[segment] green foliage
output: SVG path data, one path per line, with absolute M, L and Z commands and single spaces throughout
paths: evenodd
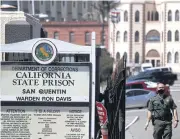
M 113 64 L 114 60 L 107 51 L 106 49 L 101 49 L 100 65 L 100 82 L 106 81 L 108 77 L 112 75 L 113 68 Z

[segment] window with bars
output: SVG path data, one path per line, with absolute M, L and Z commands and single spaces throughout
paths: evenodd
M 59 32 L 54 32 L 54 39 L 59 39 Z
M 135 42 L 139 42 L 139 32 L 137 30 L 135 33 Z
M 69 35 L 69 42 L 74 42 L 75 40 L 74 36 L 75 38 L 74 33 L 75 32 L 70 32 Z
M 116 42 L 120 42 L 120 33 L 121 32 L 117 31 L 116 36 Z
M 180 19 L 179 15 L 180 16 L 179 14 L 179 10 L 176 10 L 175 15 L 175 21 L 179 21 Z
M 155 21 L 159 21 L 159 14 L 156 10 L 155 15 Z
M 168 52 L 167 57 L 167 63 L 171 63 L 172 61 L 172 57 L 171 52 Z
M 127 32 L 126 30 L 124 33 L 124 42 L 127 42 L 128 39 Z
M 151 19 L 150 11 L 148 11 L 147 16 L 147 20 L 150 21 Z
M 140 12 L 137 10 L 135 13 L 135 22 L 139 22 L 140 20 Z
M 175 32 L 175 41 L 179 41 L 179 31 L 177 29 Z
M 139 53 L 137 51 L 135 54 L 135 63 L 139 63 Z
M 176 51 L 174 59 L 174 63 L 179 63 L 179 53 L 177 52 Z
M 168 12 L 168 21 L 172 21 L 172 11 L 170 9 Z
M 126 10 L 124 13 L 124 22 L 128 22 L 128 12 Z
M 168 42 L 172 41 L 172 35 L 171 31 L 168 31 L 167 37 L 167 41 L 170 41 Z
M 85 44 L 90 44 L 90 39 L 91 41 L 90 36 L 90 32 L 85 32 Z

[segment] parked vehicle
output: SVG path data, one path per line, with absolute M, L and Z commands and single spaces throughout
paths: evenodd
M 151 67 L 153 68 L 148 68 L 144 71 L 152 71 L 157 72 L 161 71 L 166 72 L 172 72 L 172 68 L 170 67 Z
M 136 80 L 134 81 L 126 82 L 126 89 L 142 89 L 151 91 L 156 92 L 157 86 L 158 83 L 156 82 L 154 82 L 146 80 Z M 168 95 L 170 95 L 170 91 L 168 90 L 170 90 L 168 85 L 166 85 L 165 88 L 165 93 Z
M 129 77 L 128 80 L 129 81 L 141 80 L 145 79 L 143 80 L 148 80 L 154 82 L 160 82 L 164 84 L 166 84 L 173 85 L 175 80 L 177 80 L 177 74 L 172 74 L 174 73 L 167 71 L 168 72 L 161 71 L 151 70 L 147 70 L 143 72 L 140 72 L 138 75 Z
M 126 89 L 143 89 L 152 91 L 156 91 L 157 83 L 145 80 L 138 80 L 136 81 L 131 81 L 126 83 Z
M 131 90 L 126 90 L 126 108 L 140 108 L 147 107 L 150 99 L 155 96 L 158 95 L 153 91 L 141 89 L 129 89 Z
M 144 63 L 142 64 L 141 65 L 141 71 L 145 71 L 146 69 L 154 67 L 152 65 L 152 63 Z

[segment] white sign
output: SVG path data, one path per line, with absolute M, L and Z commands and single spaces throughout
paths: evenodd
M 90 75 L 89 66 L 53 66 L 31 65 L 33 66 L 27 65 L 1 65 L 1 101 L 33 101 L 38 102 L 36 101 L 53 102 L 89 102 L 90 84 Z
M 28 139 L 89 139 L 89 108 L 87 107 L 52 107 L 26 106 L 2 106 L 1 109 L 1 139 L 21 139 L 19 138 Z

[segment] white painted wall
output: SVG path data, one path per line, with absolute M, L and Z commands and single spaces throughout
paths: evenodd
M 132 43 L 133 47 L 131 48 L 133 48 L 132 53 L 133 53 L 132 57 L 132 61 L 135 62 L 135 53 L 138 52 L 140 57 L 139 58 L 140 63 L 142 60 L 142 51 L 143 45 L 142 47 L 143 43 L 142 44 L 143 40 L 143 35 L 142 37 L 143 29 L 143 8 L 142 4 L 134 4 L 133 7 L 132 18 L 133 26 L 132 31 L 133 29 L 132 33 L 133 31 L 132 38 Z M 139 11 L 140 15 L 140 20 L 139 22 L 135 22 L 135 12 L 138 11 Z M 139 33 L 139 42 L 135 42 L 135 32 L 138 31 Z
M 140 62 L 142 58 L 142 50 L 143 46 L 142 45 L 142 41 L 147 37 L 142 35 L 142 28 L 145 26 L 145 35 L 151 30 L 157 30 L 160 34 L 160 41 L 159 43 L 153 42 L 155 43 L 145 43 L 145 54 L 147 54 L 150 50 L 154 49 L 158 51 L 160 55 L 161 65 L 164 61 L 164 55 L 166 60 L 167 58 L 167 53 L 170 52 L 172 53 L 172 63 L 170 64 L 164 63 L 168 66 L 171 65 L 174 71 L 179 71 L 180 73 L 180 63 L 174 63 L 174 55 L 176 51 L 179 52 L 179 59 L 180 57 L 180 40 L 179 42 L 175 42 L 175 31 L 178 30 L 180 34 L 180 21 L 175 21 L 175 11 L 178 9 L 180 13 L 180 1 L 178 0 L 170 0 L 172 1 L 167 0 L 121 0 L 121 5 L 116 9 L 119 9 L 124 10 L 122 11 L 121 10 L 121 22 L 117 24 L 116 25 L 116 31 L 119 30 L 121 34 L 121 41 L 119 42 L 115 42 L 115 52 L 120 52 L 120 55 L 126 51 L 129 53 L 129 46 L 130 48 L 129 42 L 125 43 L 123 41 L 123 32 L 127 29 L 129 33 L 130 28 L 129 23 L 124 23 L 126 22 L 122 21 L 125 18 L 123 17 L 124 13 L 122 12 L 127 10 L 129 14 L 129 8 L 131 3 L 133 7 L 132 11 L 133 10 L 132 14 L 130 15 L 133 20 L 132 22 L 133 26 L 132 30 L 132 34 L 127 34 L 129 35 L 127 36 L 132 35 L 133 53 L 132 51 L 133 62 L 134 60 L 134 56 L 136 52 L 139 52 L 140 56 Z M 143 12 L 146 12 L 150 10 L 153 10 L 153 5 L 143 11 L 143 3 L 148 2 L 153 2 L 155 1 L 156 4 L 155 9 L 158 11 L 159 15 L 159 21 L 146 21 L 145 25 L 142 22 L 142 18 Z M 110 23 L 109 28 L 110 35 L 109 44 L 109 50 L 112 55 L 113 52 L 113 35 L 112 37 L 113 31 L 113 27 L 112 23 Z M 164 29 L 164 25 L 166 25 L 166 31 L 171 30 L 172 32 L 172 42 L 167 42 L 167 36 L 165 41 L 164 39 L 164 35 L 167 35 Z M 169 9 L 172 11 L 172 17 L 173 21 L 171 22 L 164 22 L 167 17 L 165 18 L 165 12 L 167 16 L 167 14 Z M 140 23 L 135 23 L 134 20 L 135 13 L 136 9 L 140 11 Z M 140 33 L 140 42 L 135 44 L 134 39 L 134 34 L 137 29 Z M 164 45 L 166 42 L 166 53 L 164 53 Z M 165 9 L 165 2 L 167 6 L 166 12 Z M 143 13 L 146 14 L 148 13 Z M 116 40 L 116 35 L 115 38 Z M 180 62 L 180 58 L 179 61 Z

